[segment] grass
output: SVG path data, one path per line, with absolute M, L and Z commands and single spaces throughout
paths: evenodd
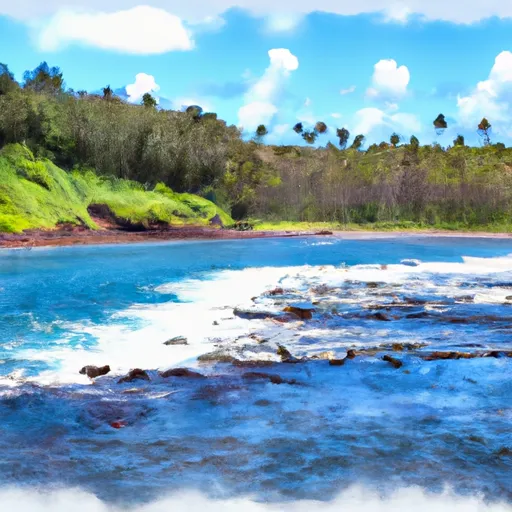
M 88 213 L 87 207 L 92 204 L 106 204 L 118 218 L 148 226 L 153 223 L 208 225 L 211 218 L 218 214 L 225 225 L 232 224 L 232 219 L 216 205 L 205 199 L 191 194 L 178 194 L 163 185 L 157 185 L 153 191 L 146 191 L 139 183 L 122 180 L 101 178 L 91 171 L 67 173 L 47 160 L 35 158 L 28 148 L 19 144 L 5 147 L 0 152 L 0 232 L 20 233 L 28 229 L 51 229 L 62 223 L 68 223 L 86 226 L 91 229 L 99 229 Z
M 361 224 L 349 223 L 351 224 L 343 224 L 336 222 L 305 222 L 283 221 L 267 221 L 255 220 L 253 223 L 255 231 L 319 231 L 323 230 L 338 231 L 366 231 L 370 232 L 375 231 L 391 232 L 406 231 L 415 232 L 433 230 L 438 230 L 460 232 L 478 232 L 501 233 L 512 232 L 512 224 L 493 224 L 469 226 L 459 223 L 450 224 L 448 223 L 442 223 L 434 225 L 417 223 L 406 221 L 369 223 Z

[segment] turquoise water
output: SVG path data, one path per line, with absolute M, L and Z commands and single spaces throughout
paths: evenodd
M 458 239 L 410 236 L 402 238 L 332 240 L 313 238 L 177 243 L 0 251 L 0 450 L 0 480 L 5 485 L 35 488 L 80 487 L 109 503 L 148 503 L 170 492 L 195 489 L 211 497 L 249 496 L 262 501 L 330 500 L 353 484 L 388 492 L 414 484 L 434 493 L 449 485 L 459 494 L 512 504 L 512 428 L 512 358 L 425 362 L 415 353 L 398 353 L 405 366 L 398 371 L 374 357 L 359 357 L 342 368 L 331 367 L 323 360 L 297 365 L 278 365 L 260 370 L 298 381 L 299 385 L 278 385 L 244 379 L 243 370 L 228 364 L 198 366 L 208 380 L 161 379 L 155 370 L 176 366 L 197 367 L 196 356 L 222 347 L 244 358 L 275 358 L 275 342 L 284 344 L 299 357 L 330 350 L 343 356 L 347 349 L 413 342 L 427 345 L 421 350 L 511 350 L 512 290 L 512 240 Z M 311 322 L 280 325 L 267 320 L 234 318 L 232 309 L 240 303 L 281 312 L 282 304 L 261 294 L 277 285 L 293 290 L 294 300 L 317 300 L 319 309 Z M 77 371 L 86 364 L 110 364 L 113 372 L 92 384 Z M 137 366 L 148 370 L 151 380 L 117 385 L 118 376 Z M 378 304 L 392 320 L 380 323 L 364 315 Z M 163 341 L 178 334 L 189 338 L 189 347 L 164 347 Z M 429 314 L 415 320 L 402 313 L 404 296 L 417 302 L 408 312 Z M 246 337 L 249 332 L 271 340 L 262 345 Z M 404 260 L 419 260 L 417 268 L 399 264 Z M 112 429 L 112 421 L 122 421 L 126 428 Z M 327 292 L 312 292 L 320 285 L 328 287 Z

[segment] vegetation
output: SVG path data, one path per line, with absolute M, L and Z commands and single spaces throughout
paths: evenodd
M 265 125 L 259 125 L 251 141 L 245 141 L 239 129 L 228 125 L 214 113 L 206 112 L 198 105 L 191 105 L 180 111 L 160 109 L 154 96 L 145 93 L 138 105 L 129 104 L 117 96 L 109 85 L 98 94 L 66 90 L 62 71 L 43 63 L 34 70 L 26 72 L 22 83 L 17 83 L 6 65 L 0 64 L 0 204 L 0 231 L 18 232 L 30 228 L 50 228 L 65 221 L 97 229 L 90 211 L 102 205 L 115 221 L 129 227 L 168 223 L 205 223 L 218 214 L 226 225 L 235 220 L 260 219 L 256 226 L 268 226 L 275 222 L 323 223 L 327 226 L 360 226 L 380 229 L 437 227 L 443 228 L 504 230 L 509 229 L 512 210 L 512 150 L 491 141 L 492 125 L 485 117 L 475 128 L 482 141 L 481 147 L 467 147 L 463 135 L 458 135 L 451 147 L 444 148 L 437 144 L 421 146 L 414 134 L 407 143 L 398 133 L 391 133 L 386 141 L 365 148 L 365 134 L 351 135 L 346 128 L 336 128 L 337 143 L 318 148 L 309 147 L 328 133 L 327 125 L 320 120 L 309 128 L 298 122 L 292 129 L 308 144 L 304 146 L 268 146 L 263 143 L 269 131 Z M 445 115 L 439 114 L 433 123 L 435 133 L 440 134 L 449 127 Z
M 36 159 L 28 148 L 19 144 L 7 146 L 0 151 L 0 231 L 14 233 L 33 228 L 52 228 L 60 224 L 80 225 L 92 229 L 99 228 L 91 216 L 94 209 L 102 216 L 110 217 L 116 224 L 129 229 L 146 228 L 152 225 L 167 224 L 208 224 L 210 219 L 218 214 L 224 224 L 229 225 L 233 223 L 231 218 L 210 201 L 194 195 L 175 193 L 163 184 L 159 184 L 151 191 L 147 191 L 138 183 L 120 179 L 100 177 L 92 171 L 81 171 L 65 172 L 46 159 Z

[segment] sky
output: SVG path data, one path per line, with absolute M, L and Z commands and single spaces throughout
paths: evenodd
M 229 123 L 242 127 L 249 138 L 261 122 L 270 130 L 265 142 L 276 144 L 300 144 L 300 137 L 291 129 L 298 121 L 311 128 L 316 121 L 324 121 L 330 130 L 317 141 L 322 145 L 336 141 L 336 128 L 346 127 L 352 135 L 365 134 L 368 144 L 388 139 L 394 131 L 407 140 L 414 133 L 425 145 L 436 141 L 447 146 L 460 132 L 470 144 L 481 145 L 476 126 L 485 115 L 492 124 L 492 139 L 512 146 L 512 0 L 399 0 L 326 0 L 308 1 L 244 0 L 74 0 L 0 0 L 0 62 L 6 63 L 19 81 L 25 70 L 34 68 L 42 61 L 62 69 L 67 87 L 79 90 L 97 91 L 106 85 L 126 91 L 127 100 L 138 104 L 146 91 L 157 97 L 162 107 L 178 109 L 191 104 L 201 105 L 205 111 L 214 111 Z M 432 123 L 439 113 L 445 114 L 449 127 L 442 136 L 436 134 Z

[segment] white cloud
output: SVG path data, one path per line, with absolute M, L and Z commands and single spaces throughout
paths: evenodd
M 368 88 L 367 93 L 367 97 L 394 97 L 400 97 L 405 95 L 407 91 L 407 87 L 410 81 L 410 73 L 408 69 L 405 65 L 399 66 L 395 60 L 391 59 L 383 59 L 376 63 L 374 67 L 374 72 L 372 78 L 372 87 Z
M 196 105 L 200 106 L 204 112 L 213 112 L 214 110 L 213 106 L 209 102 L 196 97 L 180 97 L 171 101 L 173 110 L 183 110 L 189 106 Z
M 268 31 L 276 33 L 283 32 L 290 32 L 294 30 L 299 24 L 302 18 L 302 15 L 294 13 L 273 13 L 269 15 L 266 19 L 266 24 Z
M 335 119 L 340 119 L 342 117 L 341 114 L 337 113 L 333 113 L 332 112 L 331 117 Z
M 134 103 L 140 101 L 143 95 L 147 93 L 154 93 L 160 91 L 160 86 L 156 82 L 154 76 L 143 73 L 138 73 L 135 78 L 135 82 L 126 86 L 126 92 L 128 96 L 128 101 Z
M 385 11 L 385 21 L 391 22 L 406 23 L 412 13 L 411 9 L 403 2 L 398 2 L 390 5 Z
M 299 18 L 312 12 L 323 12 L 342 15 L 350 15 L 380 13 L 387 19 L 405 18 L 407 12 L 431 20 L 440 20 L 458 23 L 473 23 L 489 17 L 512 18 L 512 2 L 505 0 L 465 0 L 463 7 L 460 0 L 403 0 L 390 4 L 390 0 L 366 0 L 358 2 L 351 0 L 318 0 L 314 2 L 307 0 L 297 0 L 279 4 L 279 16 L 284 17 Z M 207 2 L 203 0 L 150 0 L 153 7 L 162 8 L 188 22 L 221 15 L 232 7 L 247 9 L 252 15 L 267 18 L 275 14 L 277 4 L 275 0 L 217 0 Z M 55 14 L 59 10 L 74 5 L 96 10 L 105 10 L 107 4 L 102 0 L 19 0 L 14 2 L 0 1 L 0 13 L 20 19 L 27 20 Z M 140 4 L 140 0 L 111 0 L 108 4 L 108 11 L 113 12 L 134 7 Z
M 140 6 L 127 10 L 123 10 L 111 13 L 99 12 L 83 12 L 67 10 L 63 10 L 54 15 L 46 25 L 40 30 L 38 40 L 41 51 L 54 51 L 70 44 L 80 44 L 104 49 L 136 54 L 157 54 L 179 50 L 191 50 L 194 45 L 190 34 L 184 26 L 180 18 L 164 10 L 147 6 Z
M 348 88 L 340 90 L 340 94 L 343 95 L 347 95 L 352 93 L 355 92 L 357 86 L 353 85 Z
M 245 130 L 252 131 L 260 124 L 267 124 L 271 122 L 278 110 L 275 105 L 284 84 L 291 73 L 299 68 L 299 60 L 287 49 L 282 48 L 280 49 L 273 49 L 268 52 L 270 63 L 269 67 L 265 71 L 261 78 L 256 81 L 245 95 L 245 105 L 241 107 L 238 113 L 239 123 Z
M 305 108 L 306 107 L 309 107 L 311 104 L 311 99 L 308 97 L 307 97 L 304 103 Z
M 512 135 L 512 51 L 503 51 L 496 58 L 488 79 L 478 83 L 471 94 L 464 97 L 458 96 L 459 122 L 463 126 L 475 129 L 477 125 L 484 116 L 492 123 L 494 132 L 504 134 L 508 136 Z
M 360 134 L 365 135 L 369 143 L 378 142 L 388 139 L 392 132 L 397 132 L 405 137 L 414 134 L 418 135 L 422 130 L 422 124 L 414 114 L 406 113 L 398 113 L 391 115 L 377 108 L 364 108 L 355 113 L 354 120 L 353 135 Z

